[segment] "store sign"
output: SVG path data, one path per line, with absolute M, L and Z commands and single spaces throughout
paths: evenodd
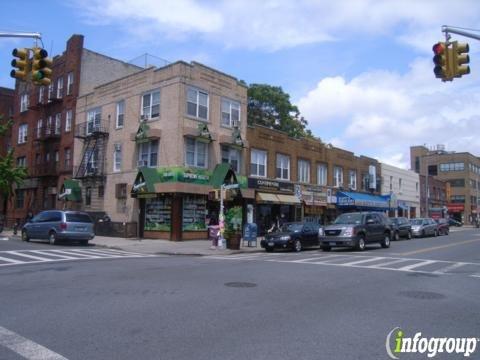
M 326 206 L 327 204 L 327 193 L 322 191 L 322 187 L 310 186 L 302 186 L 301 189 L 301 196 L 306 205 L 313 206 Z
M 248 178 L 248 187 L 250 188 L 262 190 L 283 192 L 294 193 L 294 185 L 291 183 L 284 182 L 272 180 L 255 178 Z
M 211 173 L 205 170 L 196 170 L 178 167 L 176 168 L 159 168 L 158 170 L 160 178 L 160 182 L 179 182 L 201 184 L 205 185 L 209 184 Z
M 353 206 L 362 207 L 379 208 L 383 208 L 388 209 L 389 207 L 388 203 L 385 201 L 381 201 L 361 199 L 354 199 L 347 196 L 340 196 L 342 197 L 337 197 L 337 205 L 340 206 Z
M 355 204 L 355 200 L 349 197 L 337 197 L 337 204 L 340 206 L 354 206 Z
M 464 210 L 464 204 L 447 204 L 448 211 L 451 212 L 463 212 Z

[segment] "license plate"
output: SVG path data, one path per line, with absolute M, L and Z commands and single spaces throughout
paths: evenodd
M 272 246 L 273 247 L 274 246 L 274 242 L 268 242 L 268 246 Z
M 336 242 L 329 242 L 329 245 L 336 245 Z
M 84 231 L 87 229 L 84 227 L 76 227 L 75 230 L 80 231 Z

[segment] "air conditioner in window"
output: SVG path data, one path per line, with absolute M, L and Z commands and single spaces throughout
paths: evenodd
M 138 160 L 137 165 L 137 167 L 147 167 L 148 165 L 148 161 L 146 160 Z
M 121 151 L 121 144 L 114 144 L 114 150 L 117 151 Z
M 149 115 L 141 115 L 140 118 L 141 121 L 148 121 L 150 119 Z

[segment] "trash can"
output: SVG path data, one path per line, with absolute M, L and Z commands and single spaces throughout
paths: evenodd
M 231 234 L 227 241 L 227 248 L 233 250 L 239 250 L 240 248 L 241 237 L 242 237 L 241 233 L 233 233 L 235 234 Z

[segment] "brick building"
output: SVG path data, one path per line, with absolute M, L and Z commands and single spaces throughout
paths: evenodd
M 0 87 L 0 114 L 2 117 L 0 123 L 5 125 L 13 114 L 13 110 L 14 90 L 8 88 Z M 11 146 L 11 129 L 9 129 L 2 138 L 0 136 L 0 158 L 4 157 L 7 153 Z M 4 214 L 4 200 L 1 193 L 0 196 L 0 214 Z
M 34 214 L 43 209 L 58 208 L 57 197 L 65 178 L 71 178 L 73 167 L 73 133 L 78 95 L 91 91 L 97 85 L 139 70 L 140 68 L 86 49 L 83 45 L 84 39 L 82 35 L 73 35 L 67 42 L 65 51 L 60 55 L 53 57 L 52 82 L 48 87 L 38 86 L 17 80 L 15 88 L 12 135 L 11 142 L 14 147 L 17 166 L 25 166 L 28 170 L 28 177 L 21 187 L 16 189 L 15 198 L 9 206 L 8 217 L 22 221 L 30 209 Z

